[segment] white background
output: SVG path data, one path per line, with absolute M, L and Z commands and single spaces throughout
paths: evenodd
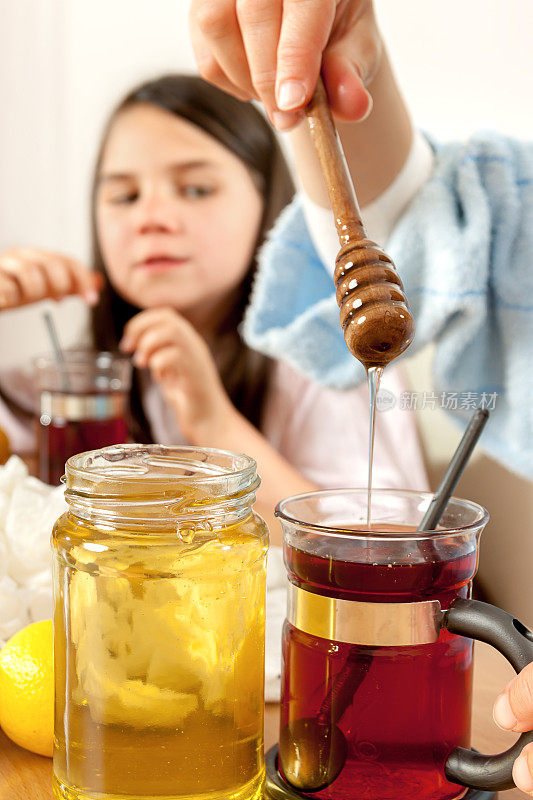
M 1 0 L 0 11 L 0 248 L 21 244 L 49 247 L 86 259 L 88 239 L 88 184 L 100 132 L 111 107 L 134 83 L 167 71 L 195 71 L 188 37 L 186 0 Z M 481 128 L 491 128 L 523 138 L 531 138 L 533 2 L 524 0 L 377 0 L 377 10 L 399 78 L 416 123 L 440 138 L 464 137 Z M 459 488 L 462 493 L 487 504 L 495 521 L 485 536 L 481 568 L 498 600 L 533 623 L 533 597 L 530 589 L 533 540 L 530 530 L 533 517 L 531 485 L 518 480 L 484 458 L 474 462 Z M 2 314 L 0 321 L 0 363 L 17 362 L 43 346 L 44 329 L 35 310 Z M 419 415 L 432 475 L 437 476 L 456 445 L 457 435 L 435 410 Z M 79 316 L 75 302 L 54 309 L 65 343 L 78 334 Z M 409 366 L 413 388 L 420 391 L 432 389 L 426 353 Z M 502 578 L 504 572 L 512 573 L 512 580 Z

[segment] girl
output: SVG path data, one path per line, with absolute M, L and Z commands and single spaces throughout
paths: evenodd
M 281 497 L 323 486 L 365 485 L 367 470 L 368 400 L 366 386 L 344 392 L 323 389 L 281 361 L 272 361 L 245 346 L 238 332 L 251 289 L 259 249 L 278 214 L 292 196 L 292 183 L 275 138 L 263 116 L 251 105 L 232 98 L 194 76 L 167 76 L 134 89 L 116 108 L 105 132 L 97 163 L 93 191 L 93 273 L 69 258 L 36 250 L 14 250 L 0 257 L 0 301 L 5 309 L 40 299 L 78 293 L 94 306 L 91 315 L 92 341 L 97 348 L 111 350 L 118 348 L 131 355 L 136 369 L 131 398 L 132 438 L 166 444 L 190 443 L 247 452 L 257 460 L 262 482 L 257 508 L 270 524 L 274 543 L 280 536 L 271 511 Z M 374 473 L 376 486 L 425 488 L 426 481 L 412 414 L 395 408 L 381 415 L 377 426 Z M 0 427 L 13 426 L 17 397 L 6 380 L 1 386 L 7 400 L 0 409 Z M 397 373 L 390 371 L 387 388 L 398 396 L 403 386 Z M 280 266 L 290 274 L 289 259 Z

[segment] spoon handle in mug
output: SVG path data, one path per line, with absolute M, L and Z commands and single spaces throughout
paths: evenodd
M 326 724 L 337 723 L 343 715 L 349 705 L 353 702 L 355 694 L 369 671 L 373 658 L 371 653 L 361 653 L 359 648 L 356 644 L 350 648 L 349 654 L 340 670 L 334 678 L 326 691 L 326 696 L 320 708 L 317 718 L 318 724 Z

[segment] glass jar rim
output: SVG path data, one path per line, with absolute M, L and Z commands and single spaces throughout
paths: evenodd
M 392 533 L 388 530 L 379 530 L 379 527 L 373 528 L 371 532 L 335 525 L 330 525 L 302 520 L 289 511 L 290 504 L 328 497 L 339 497 L 353 495 L 366 498 L 369 489 L 365 488 L 333 489 L 320 490 L 288 497 L 278 503 L 275 510 L 275 515 L 281 522 L 322 535 L 359 541 L 374 542 L 393 542 L 425 540 L 461 536 L 478 531 L 486 525 L 490 517 L 489 512 L 478 503 L 453 496 L 449 498 L 447 508 L 451 502 L 460 510 L 467 510 L 476 514 L 476 518 L 464 524 L 436 530 L 430 530 Z M 383 498 L 387 496 L 423 501 L 427 501 L 424 512 L 434 496 L 433 492 L 398 489 L 372 489 L 372 497 Z
M 251 512 L 260 483 L 254 459 L 244 454 L 220 449 L 189 446 L 144 445 L 132 443 L 105 447 L 72 456 L 66 463 L 66 474 L 61 481 L 66 485 L 65 498 L 74 515 L 111 524 L 142 524 L 148 522 L 162 526 L 210 519 L 215 522 L 231 517 L 240 518 Z
M 174 460 L 176 466 L 182 462 L 193 466 L 204 466 L 211 474 L 200 475 L 199 473 L 173 475 L 156 473 L 149 476 L 150 481 L 167 481 L 173 477 L 183 481 L 194 481 L 201 484 L 208 484 L 227 477 L 237 478 L 255 474 L 257 465 L 253 458 L 245 454 L 221 449 L 186 445 L 146 445 L 131 443 L 127 444 L 113 445 L 95 450 L 87 451 L 71 456 L 66 463 L 66 473 L 73 476 L 100 480 L 109 477 L 116 483 L 131 485 L 140 479 L 146 480 L 149 465 L 158 466 L 157 459 L 168 458 L 168 468 Z M 90 468 L 95 458 L 107 459 L 110 465 L 116 464 L 128 457 L 131 458 L 146 453 L 145 463 L 146 468 L 139 464 L 134 464 L 107 471 Z M 234 467 L 230 470 L 221 468 L 207 468 L 207 460 L 203 461 L 178 459 L 178 454 L 199 454 L 214 457 L 219 456 L 228 460 Z M 239 460 L 239 466 L 235 467 L 235 460 Z M 124 469 L 128 470 L 130 474 L 124 474 Z

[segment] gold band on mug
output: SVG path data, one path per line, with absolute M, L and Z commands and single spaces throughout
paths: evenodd
M 287 617 L 290 624 L 307 634 L 325 639 L 353 644 L 376 646 L 404 646 L 425 644 L 436 642 L 439 636 L 442 613 L 440 603 L 436 600 L 411 603 L 372 603 L 332 598 L 310 592 L 289 583 Z

